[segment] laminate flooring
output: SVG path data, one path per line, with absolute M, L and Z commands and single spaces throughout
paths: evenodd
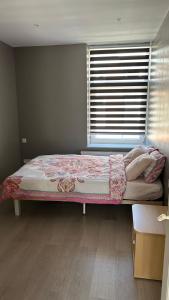
M 131 246 L 131 206 L 87 205 L 87 212 L 86 216 L 82 216 L 82 205 L 73 203 L 60 203 L 40 202 L 22 201 L 22 217 L 14 217 L 13 204 L 10 200 L 0 204 L 0 300 L 160 300 L 161 286 L 161 282 L 155 281 L 136 279 L 133 278 L 133 268 Z

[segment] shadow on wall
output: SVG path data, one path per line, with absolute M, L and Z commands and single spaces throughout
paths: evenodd
M 149 118 L 148 135 L 149 141 L 157 147 L 166 155 L 167 159 L 166 165 L 164 173 L 165 199 L 167 204 L 168 190 L 169 168 L 169 38 L 168 34 L 169 22 L 169 14 L 168 14 L 153 44 L 152 49 L 152 59 L 151 72 L 150 89 L 149 112 Z
M 15 65 L 13 48 L 10 47 L 0 42 L 0 182 L 8 175 L 13 172 L 19 167 L 20 163 L 20 148 L 19 141 L 18 118 L 18 112 L 16 90 Z

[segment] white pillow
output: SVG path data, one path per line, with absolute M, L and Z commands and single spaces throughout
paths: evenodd
M 124 162 L 126 168 L 135 158 L 136 158 L 141 155 L 145 153 L 147 153 L 147 151 L 145 147 L 143 146 L 139 146 L 132 149 L 132 150 L 127 153 L 124 157 Z
M 132 181 L 138 178 L 147 168 L 152 163 L 153 159 L 148 153 L 144 153 L 135 158 L 126 168 L 126 175 L 127 181 Z

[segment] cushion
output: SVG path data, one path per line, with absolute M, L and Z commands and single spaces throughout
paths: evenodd
M 162 171 L 164 167 L 166 159 L 166 157 L 161 153 L 157 150 L 154 151 L 150 153 L 150 157 L 154 159 L 153 160 L 151 164 L 149 166 L 144 172 L 145 182 L 149 183 L 153 183 L 158 178 Z
M 148 153 L 144 153 L 135 158 L 126 168 L 126 175 L 127 181 L 132 181 L 138 178 L 148 167 L 153 161 L 153 158 L 149 156 L 151 155 Z
M 156 150 L 158 150 L 158 149 L 152 146 L 147 146 L 146 149 L 147 147 L 147 152 L 150 153 Z
M 124 157 L 124 161 L 125 167 L 129 165 L 134 159 L 143 154 L 149 152 L 149 148 L 151 149 L 150 152 L 152 149 L 152 147 L 139 146 L 132 149 L 132 150 L 127 153 Z

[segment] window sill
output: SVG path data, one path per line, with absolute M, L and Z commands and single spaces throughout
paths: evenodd
M 89 150 L 105 149 L 120 150 L 125 150 L 125 151 L 133 149 L 133 148 L 138 145 L 128 144 L 90 144 L 89 146 L 88 144 L 86 148 Z

